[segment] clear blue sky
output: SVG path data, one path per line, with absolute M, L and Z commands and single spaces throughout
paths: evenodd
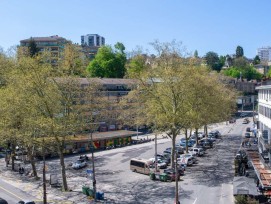
M 0 46 L 6 49 L 14 45 L 18 45 L 20 40 L 31 37 L 57 35 L 64 37 L 79 44 L 81 35 L 97 33 L 106 38 L 106 44 L 112 45 L 119 41 L 125 45 L 127 52 L 132 50 L 141 45 L 145 49 L 150 49 L 149 43 L 157 39 L 162 42 L 169 42 L 175 39 L 182 42 L 190 53 L 197 49 L 200 56 L 204 55 L 209 51 L 213 51 L 221 55 L 234 54 L 237 46 L 239 45 L 243 47 L 245 56 L 252 58 L 256 55 L 256 48 L 264 46 L 271 46 L 271 23 L 270 19 L 271 0 L 220 0 L 0 0 Z

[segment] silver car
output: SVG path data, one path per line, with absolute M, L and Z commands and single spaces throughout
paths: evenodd
M 81 159 L 78 160 L 72 164 L 72 168 L 75 169 L 79 169 L 85 167 L 87 164 L 85 160 Z

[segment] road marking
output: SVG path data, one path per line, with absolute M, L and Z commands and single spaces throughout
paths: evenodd
M 197 197 L 193 203 L 194 204 L 196 203 L 197 199 Z
M 19 200 L 23 200 L 23 199 L 10 191 L 0 186 L 0 188 L 12 195 L 19 199 Z

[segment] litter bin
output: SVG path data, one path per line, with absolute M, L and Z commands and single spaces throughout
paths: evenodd
M 90 188 L 86 186 L 83 186 L 82 189 L 83 194 L 87 195 L 88 196 L 89 196 L 89 192 Z
M 90 188 L 87 190 L 88 196 L 94 197 L 94 193 L 93 189 Z
M 96 192 L 96 198 L 99 200 L 104 200 L 104 193 L 102 192 Z
M 155 173 L 151 172 L 150 174 L 150 178 L 151 180 L 155 180 Z
M 167 180 L 167 174 L 163 173 L 161 174 L 160 175 L 160 181 L 162 181 L 166 182 Z

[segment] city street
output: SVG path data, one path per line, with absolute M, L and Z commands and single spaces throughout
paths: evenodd
M 198 163 L 186 169 L 185 174 L 179 184 L 179 199 L 182 204 L 195 204 L 206 203 L 210 204 L 214 203 L 227 204 L 234 203 L 234 199 L 232 195 L 232 182 L 234 175 L 233 159 L 240 146 L 242 138 L 246 128 L 253 124 L 242 124 L 243 119 L 239 119 L 235 124 L 227 124 L 225 123 L 211 126 L 212 129 L 220 131 L 223 136 L 216 143 L 214 148 L 207 150 L 204 156 L 198 158 Z M 132 172 L 130 169 L 129 163 L 131 158 L 141 158 L 148 159 L 154 156 L 154 141 L 146 143 L 98 152 L 95 153 L 97 190 L 104 192 L 107 203 L 174 203 L 175 186 L 175 182 L 163 182 L 150 180 L 149 176 Z M 91 162 L 88 162 L 88 167 L 78 170 L 71 169 L 70 163 L 76 160 L 80 156 L 67 157 L 65 160 L 67 167 L 67 175 L 69 187 L 73 192 L 63 193 L 57 188 L 48 187 L 48 200 L 52 203 L 65 203 L 63 202 L 56 202 L 61 200 L 67 203 L 87 203 L 87 198 L 82 193 L 82 186 L 91 184 L 89 177 L 86 173 L 86 169 L 91 169 Z M 38 200 L 42 200 L 42 190 L 41 181 L 36 181 L 30 184 L 26 178 L 20 178 L 18 173 L 9 173 L 3 171 L 3 165 L 1 165 L 1 169 L 4 179 L 8 177 L 14 180 L 10 184 L 26 191 Z M 61 179 L 59 168 L 59 163 L 57 159 L 53 159 L 47 162 L 47 179 L 49 179 L 50 174 L 57 173 L 60 181 Z M 171 146 L 171 139 L 158 139 L 158 153 L 162 153 L 166 148 Z M 41 174 L 41 164 L 38 169 Z

